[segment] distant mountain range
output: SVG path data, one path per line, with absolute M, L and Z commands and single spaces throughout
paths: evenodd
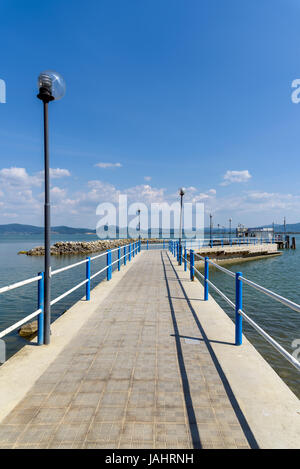
M 44 231 L 44 228 L 31 225 L 17 224 L 6 224 L 4 225 L 0 225 L 0 235 L 20 234 L 43 235 Z M 67 235 L 70 234 L 96 234 L 96 230 L 88 228 L 76 228 L 65 226 L 54 226 L 50 228 L 52 233 Z M 286 224 L 286 231 L 294 233 L 300 232 L 300 223 L 296 223 L 292 224 Z M 212 232 L 215 234 L 229 232 L 228 228 L 224 229 L 223 227 L 218 228 L 214 227 Z M 284 225 L 275 225 L 275 232 L 284 232 Z M 162 229 L 156 230 L 158 236 L 162 234 Z M 170 229 L 170 235 L 173 236 L 174 234 L 174 229 Z M 261 226 L 258 228 L 271 227 L 273 225 L 266 225 L 265 226 Z M 209 228 L 205 228 L 205 233 L 209 233 Z M 235 233 L 235 228 L 232 228 L 232 233 Z M 116 227 L 116 231 L 118 232 L 120 228 Z M 143 231 L 141 231 L 141 235 L 143 236 Z M 150 229 L 149 232 L 150 235 Z
M 15 234 L 44 234 L 44 227 L 37 227 L 32 225 L 14 224 L 7 224 L 5 225 L 0 225 L 0 234 L 6 234 L 4 235 Z M 96 233 L 96 230 L 91 229 L 87 228 L 75 228 L 64 226 L 54 226 L 50 228 L 52 233 L 65 234 L 77 234 Z

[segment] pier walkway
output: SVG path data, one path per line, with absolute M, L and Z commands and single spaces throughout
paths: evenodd
M 5 406 L 10 409 L 3 417 L 0 426 L 0 448 L 230 448 L 281 447 L 296 446 L 299 439 L 299 419 L 296 414 L 297 399 L 246 339 L 242 347 L 234 346 L 234 325 L 212 298 L 207 302 L 202 301 L 203 291 L 199 282 L 190 282 L 188 274 L 179 267 L 167 251 L 155 249 L 143 252 L 133 260 L 129 268 L 116 272 L 111 282 L 104 282 L 94 289 L 92 302 L 79 302 L 52 326 L 52 344 L 38 349 L 29 345 L 1 367 L 2 376 L 0 404 L 4 404 L 3 396 L 12 382 L 16 386 L 24 373 L 24 389 Z M 71 331 L 65 339 L 63 330 L 69 322 Z M 19 368 L 20 376 L 13 375 L 12 368 Z M 265 388 L 266 396 L 261 396 L 260 384 Z M 272 386 L 272 398 L 265 387 Z M 239 368 L 243 360 L 247 360 L 244 368 Z M 33 375 L 28 378 L 29 366 Z M 293 428 L 285 427 L 288 421 Z M 40 359 L 44 365 L 37 365 Z

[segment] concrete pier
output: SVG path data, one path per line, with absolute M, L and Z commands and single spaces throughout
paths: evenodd
M 211 296 L 207 302 L 203 302 L 203 289 L 198 281 L 190 282 L 189 276 L 167 251 L 156 249 L 142 252 L 128 266 L 115 273 L 109 282 L 103 282 L 91 291 L 91 301 L 79 301 L 52 325 L 51 345 L 39 347 L 32 343 L 24 348 L 0 368 L 0 448 L 300 448 L 300 406 L 297 398 L 247 340 L 239 347 L 234 346 L 234 324 Z

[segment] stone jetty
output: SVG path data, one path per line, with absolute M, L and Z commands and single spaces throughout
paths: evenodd
M 134 241 L 127 239 L 123 239 L 119 240 L 108 240 L 86 241 L 71 241 L 65 242 L 61 241 L 57 242 L 51 246 L 51 255 L 70 255 L 87 254 L 114 248 L 121 246 L 126 245 Z M 44 246 L 39 246 L 27 251 L 20 251 L 20 254 L 23 253 L 30 256 L 44 256 Z
M 255 260 L 272 256 L 280 256 L 281 252 L 278 251 L 278 247 L 276 243 L 261 243 L 263 244 L 240 245 L 226 246 L 222 247 L 220 246 L 209 248 L 211 247 L 194 248 L 195 254 L 199 254 L 203 257 L 207 257 L 214 262 L 220 264 L 233 264 L 251 260 Z M 196 258 L 195 259 L 195 264 L 199 267 L 203 266 L 203 262 Z
M 115 248 L 121 246 L 127 245 L 138 240 L 130 239 L 118 239 L 116 240 L 108 240 L 86 241 L 61 241 L 57 242 L 51 246 L 51 255 L 71 255 L 88 254 Z M 27 251 L 20 251 L 19 254 L 25 254 L 29 256 L 44 256 L 44 246 L 38 246 L 34 248 Z M 159 243 L 162 241 L 158 239 L 148 239 L 150 243 Z M 141 239 L 141 243 L 145 244 L 148 240 L 146 239 Z

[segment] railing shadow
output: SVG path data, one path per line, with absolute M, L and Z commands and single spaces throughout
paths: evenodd
M 177 279 L 197 326 L 201 334 L 209 352 L 214 364 L 217 371 L 222 382 L 226 393 L 234 411 L 242 429 L 245 436 L 251 448 L 255 449 L 259 448 L 258 444 L 246 419 L 238 403 L 233 391 L 223 370 L 217 358 L 209 340 L 189 299 L 184 288 L 180 279 L 172 263 L 168 252 L 167 254 L 168 260 Z M 163 258 L 162 259 L 163 265 L 165 265 Z
M 179 338 L 184 339 L 189 339 L 201 342 L 205 342 L 205 339 L 201 338 L 188 336 L 180 335 L 179 334 Z M 229 345 L 233 346 L 234 344 L 233 342 L 219 341 L 211 339 L 206 339 L 211 343 L 216 343 L 225 345 Z M 172 334 L 170 335 L 175 337 L 175 334 Z
M 169 281 L 167 277 L 167 273 L 165 263 L 163 257 L 163 253 L 161 253 L 161 257 L 164 271 L 165 279 L 172 319 L 173 326 L 175 334 L 174 334 L 176 346 L 177 355 L 181 377 L 183 389 L 184 397 L 188 419 L 194 449 L 201 449 L 202 445 L 200 439 L 200 437 L 197 425 L 195 424 L 196 420 L 188 379 L 184 361 L 178 326 L 170 292 Z

